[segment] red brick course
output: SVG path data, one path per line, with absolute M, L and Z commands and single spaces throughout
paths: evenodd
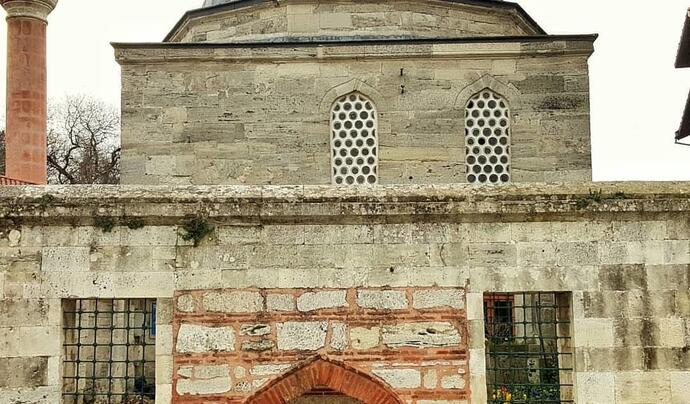
M 206 311 L 201 303 L 203 295 L 211 291 L 178 292 L 178 296 L 193 297 L 195 304 L 193 312 L 181 312 L 176 305 L 173 324 L 174 345 L 177 345 L 178 332 L 182 323 L 214 327 L 232 327 L 236 330 L 247 324 L 267 324 L 271 326 L 270 334 L 258 336 L 246 335 L 236 332 L 235 351 L 190 354 L 174 353 L 174 374 L 173 403 L 282 403 L 316 387 L 334 390 L 367 403 L 396 403 L 402 401 L 413 403 L 422 400 L 469 400 L 469 378 L 466 313 L 464 309 L 441 307 L 417 310 L 410 306 L 401 310 L 378 310 L 361 308 L 357 304 L 357 290 L 350 288 L 347 292 L 347 307 L 320 309 L 305 313 L 295 309 L 288 311 L 263 311 L 256 313 L 223 313 Z M 351 344 L 343 349 L 334 349 L 329 343 L 333 337 L 332 323 L 344 324 L 350 330 L 356 327 L 375 328 L 414 323 L 451 323 L 460 333 L 460 345 L 418 348 L 409 346 L 393 347 L 385 345 L 382 340 L 375 347 L 355 350 Z M 238 379 L 233 376 L 233 384 L 244 382 L 253 387 L 247 390 L 234 389 L 216 396 L 179 395 L 176 386 L 181 377 L 178 372 L 182 368 L 200 365 L 223 365 L 230 364 L 231 373 L 239 367 L 246 376 Z M 294 322 L 329 322 L 325 346 L 317 351 L 281 351 L 275 346 L 262 351 L 243 350 L 243 344 L 264 341 L 277 342 L 277 323 Z M 381 369 L 412 369 L 424 376 L 433 371 L 435 381 L 432 386 L 424 380 L 418 387 L 392 388 L 373 373 Z M 254 289 L 234 290 L 259 293 L 265 297 L 270 294 L 292 295 L 296 298 L 311 290 L 285 289 L 260 290 Z M 287 365 L 282 374 L 253 376 L 251 370 L 258 365 Z M 445 377 L 460 377 L 465 381 L 460 388 L 443 388 L 440 381 Z M 405 292 L 411 302 L 414 291 L 423 289 L 393 289 Z M 366 387 L 366 393 L 356 389 Z

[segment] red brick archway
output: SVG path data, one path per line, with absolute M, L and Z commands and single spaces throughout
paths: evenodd
M 246 400 L 245 404 L 284 404 L 296 399 L 313 390 L 326 388 L 340 393 L 368 404 L 403 404 L 402 400 L 389 388 L 382 382 L 367 374 L 344 364 L 322 357 L 316 357 L 294 368 L 279 378 L 271 382 Z

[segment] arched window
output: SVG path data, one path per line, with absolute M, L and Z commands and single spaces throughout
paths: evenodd
M 341 97 L 333 104 L 331 112 L 331 152 L 333 185 L 373 185 L 378 183 L 378 116 L 373 102 L 358 92 L 354 92 Z
M 466 106 L 465 127 L 466 159 L 466 178 L 469 183 L 482 184 L 497 184 L 510 182 L 511 176 L 510 164 L 511 128 L 511 117 L 509 105 L 503 97 L 489 89 L 485 89 L 470 98 Z

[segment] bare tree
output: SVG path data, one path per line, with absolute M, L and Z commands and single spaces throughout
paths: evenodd
M 48 177 L 51 184 L 119 184 L 120 172 L 120 117 L 117 109 L 87 96 L 68 96 L 63 100 L 49 107 L 48 134 Z

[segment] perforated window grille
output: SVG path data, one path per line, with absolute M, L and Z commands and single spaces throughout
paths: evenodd
M 507 102 L 504 98 L 490 90 L 486 89 L 471 98 L 468 102 L 466 108 L 466 175 L 468 183 L 489 184 L 509 183 L 511 177 L 510 170 L 510 155 L 511 119 L 510 110 Z
M 570 333 L 570 293 L 533 293 L 493 293 L 484 295 L 484 306 L 487 376 L 489 400 L 490 404 L 519 403 L 573 403 L 573 352 Z
M 63 400 L 65 404 L 99 403 L 116 404 L 153 404 L 155 400 L 155 337 L 152 332 L 155 327 L 155 299 L 78 299 L 64 302 L 64 344 Z
M 373 185 L 378 183 L 378 118 L 375 106 L 370 100 L 358 93 L 352 93 L 338 99 L 334 104 L 331 113 L 331 139 L 333 183 L 337 185 Z

